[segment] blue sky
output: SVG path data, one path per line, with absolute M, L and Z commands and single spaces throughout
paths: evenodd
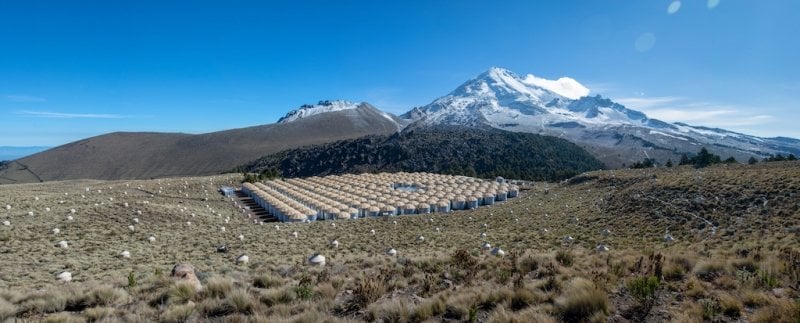
M 282 115 L 301 104 L 339 98 L 369 102 L 387 111 L 401 113 L 448 93 L 463 82 L 493 66 L 552 79 L 568 75 L 598 93 L 662 119 L 730 129 L 758 135 L 800 137 L 800 95 L 800 39 L 795 32 L 800 29 L 800 1 L 700 0 L 670 1 L 369 1 L 0 1 L 0 146 L 56 145 L 112 131 L 165 131 L 198 133 L 274 122 Z

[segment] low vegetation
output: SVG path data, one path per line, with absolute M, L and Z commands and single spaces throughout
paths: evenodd
M 18 320 L 56 322 L 113 321 L 189 322 L 198 321 L 315 322 L 381 321 L 386 322 L 458 321 L 493 322 L 573 322 L 642 321 L 797 322 L 800 318 L 800 247 L 797 243 L 800 225 L 800 163 L 783 161 L 751 165 L 723 164 L 697 169 L 691 166 L 590 172 L 560 183 L 535 183 L 518 198 L 493 206 L 455 213 L 395 217 L 389 221 L 378 219 L 310 223 L 257 224 L 230 201 L 215 192 L 219 185 L 238 185 L 241 175 L 136 181 L 78 181 L 0 186 L 0 219 L 11 225 L 0 225 L 0 321 Z M 170 277 L 171 268 L 178 263 L 193 264 L 202 287 Z M 325 267 L 308 266 L 307 258 L 318 252 L 327 257 Z M 507 255 L 499 258 L 481 247 L 484 241 L 503 248 Z M 54 276 L 63 271 L 72 272 L 72 282 L 58 282 Z M 246 253 L 251 261 L 236 265 L 235 258 Z M 385 255 L 388 247 L 397 249 L 397 257 Z M 328 247 L 333 238 L 343 243 L 337 248 Z M 117 256 L 123 250 L 130 250 L 130 259 Z M 69 248 L 56 247 L 60 240 L 69 241 Z M 416 236 L 425 234 L 425 242 L 416 242 Z M 602 251 L 596 248 L 600 243 L 610 248 Z M 227 252 L 216 251 L 224 243 Z
M 411 129 L 389 136 L 373 136 L 289 150 L 267 156 L 235 170 L 264 174 L 268 176 L 303 177 L 347 173 L 374 172 L 393 172 L 397 171 L 447 173 L 486 178 L 501 176 L 508 178 L 552 181 L 565 179 L 586 171 L 601 169 L 604 165 L 580 147 L 565 140 L 553 137 L 488 129 L 467 129 L 452 127 L 436 127 L 428 129 Z

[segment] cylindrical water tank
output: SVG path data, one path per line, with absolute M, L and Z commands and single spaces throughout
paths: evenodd
M 462 210 L 466 208 L 466 197 L 464 196 L 456 196 L 452 202 L 452 209 L 455 210 Z
M 466 204 L 466 208 L 469 209 L 474 209 L 479 207 L 479 200 L 480 198 L 476 196 L 471 196 L 467 198 Z
M 416 205 L 412 204 L 408 203 L 410 204 L 406 204 L 403 208 L 403 212 L 402 214 L 406 215 L 415 214 L 416 212 Z
M 515 185 L 513 185 L 509 187 L 508 193 L 508 197 L 513 198 L 517 197 L 519 193 L 519 187 Z
M 380 216 L 380 208 L 376 206 L 372 206 L 368 209 L 367 216 L 373 217 L 376 217 Z
M 495 194 L 487 192 L 484 196 L 483 199 L 483 205 L 493 205 L 495 201 Z
M 496 192 L 496 200 L 499 201 L 504 201 L 506 200 L 509 192 L 503 189 L 498 189 Z
M 397 215 L 397 209 L 395 206 L 391 205 L 385 205 L 381 210 L 381 215 L 384 216 L 392 216 Z
M 430 204 L 426 203 L 428 202 L 424 202 L 422 203 L 418 203 L 417 206 L 417 213 L 420 214 L 427 214 L 431 212 Z
M 436 212 L 441 213 L 446 213 L 450 212 L 450 203 L 449 203 L 445 201 L 442 201 L 437 204 Z

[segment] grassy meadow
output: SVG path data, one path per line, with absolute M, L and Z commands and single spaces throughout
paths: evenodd
M 52 322 L 116 321 L 201 322 L 427 322 L 640 322 L 800 322 L 800 162 L 778 162 L 753 165 L 720 165 L 702 169 L 686 167 L 588 172 L 561 183 L 539 182 L 516 198 L 490 207 L 452 213 L 291 224 L 257 224 L 217 191 L 220 185 L 238 185 L 239 175 L 135 181 L 72 181 L 0 186 L 0 221 L 10 225 L 0 225 L 0 323 L 17 319 Z M 193 265 L 203 288 L 169 277 L 172 266 L 181 263 Z M 308 266 L 307 259 L 318 252 L 327 258 L 325 267 Z M 506 252 L 502 258 L 481 247 L 485 242 Z M 64 271 L 72 273 L 72 282 L 59 282 L 55 276 Z M 247 254 L 249 262 L 237 264 L 235 258 Z M 388 247 L 398 250 L 395 257 L 385 254 Z M 217 252 L 220 244 L 228 245 L 229 252 Z M 128 250 L 130 258 L 119 256 Z

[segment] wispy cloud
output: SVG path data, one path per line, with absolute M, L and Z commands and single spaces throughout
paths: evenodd
M 642 111 L 649 117 L 670 122 L 684 122 L 690 124 L 717 127 L 744 127 L 767 124 L 774 121 L 776 117 L 766 114 L 758 113 L 764 109 L 752 107 L 722 104 L 710 102 L 693 101 L 689 98 L 679 97 L 654 97 L 639 96 L 635 97 L 616 98 L 616 101 L 632 109 Z
M 616 98 L 615 101 L 626 106 L 630 108 L 639 110 L 651 108 L 662 107 L 667 105 L 671 105 L 684 100 L 684 98 L 680 97 L 651 97 L 639 96 L 637 97 L 632 97 Z
M 20 94 L 16 94 L 14 95 L 7 95 L 6 94 L 5 99 L 13 102 L 24 103 L 28 103 L 45 102 L 46 100 L 45 98 L 29 95 Z
M 18 111 L 17 114 L 29 116 L 33 117 L 46 118 L 71 119 L 81 118 L 96 119 L 118 119 L 131 118 L 136 116 L 121 115 L 117 114 L 104 114 L 82 113 L 64 113 L 60 112 L 38 111 L 29 111 L 26 110 L 22 111 Z

